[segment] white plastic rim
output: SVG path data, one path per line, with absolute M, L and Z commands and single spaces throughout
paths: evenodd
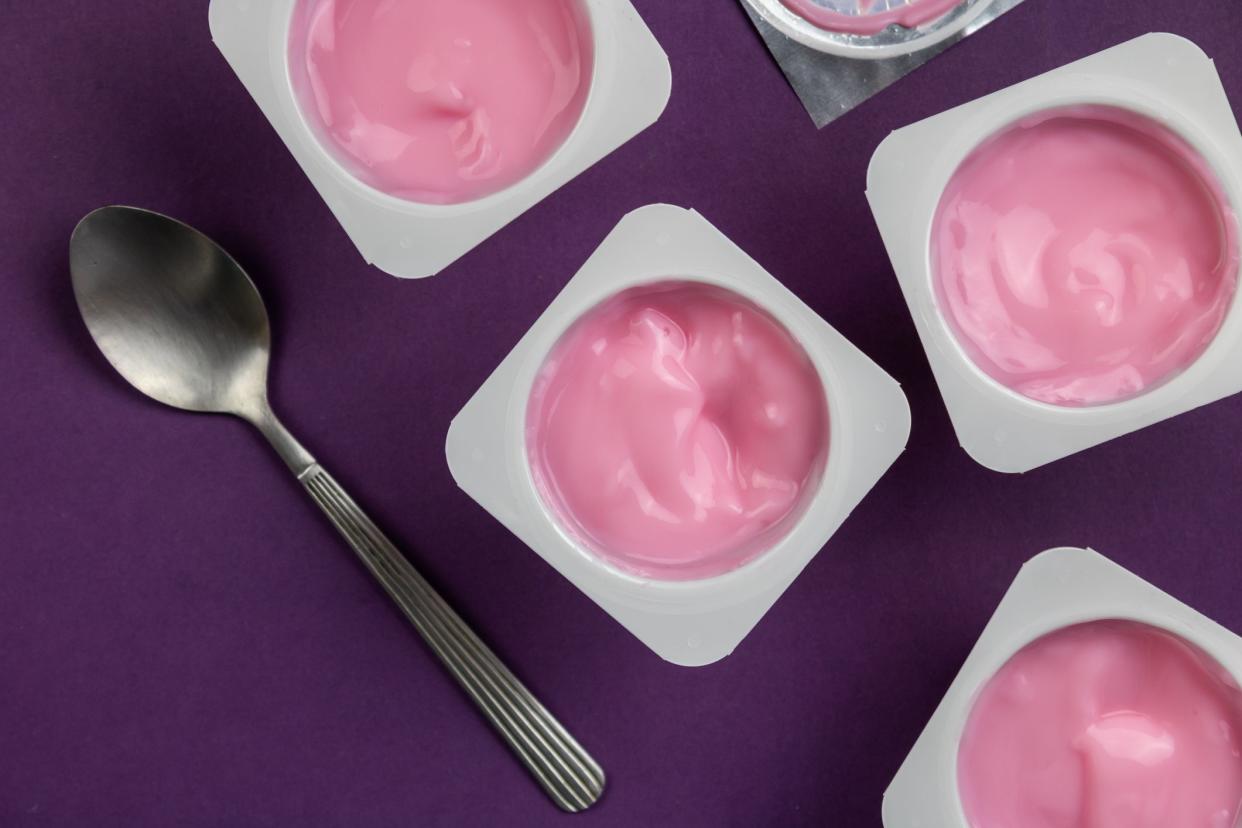
M 567 139 L 535 171 L 501 191 L 467 202 L 445 205 L 419 203 L 383 193 L 360 180 L 326 146 L 305 117 L 291 82 L 288 63 L 290 27 L 297 0 L 210 0 L 209 19 L 213 40 L 366 261 L 390 274 L 408 279 L 434 275 L 656 121 L 666 106 L 671 90 L 671 74 L 667 57 L 629 0 L 581 0 L 593 41 L 592 79 L 582 113 Z
M 897 57 L 920 51 L 948 39 L 968 26 L 988 9 L 995 0 L 963 0 L 960 6 L 898 38 L 894 38 L 883 32 L 877 35 L 862 35 L 829 31 L 807 20 L 786 6 L 779 0 L 745 0 L 749 5 L 766 21 L 788 37 L 814 50 L 842 57 L 858 59 L 881 59 Z
M 675 663 L 695 666 L 710 663 L 728 655 L 826 542 L 904 448 L 910 425 L 909 409 L 899 385 L 695 212 L 667 205 L 651 205 L 625 217 L 453 421 L 446 444 L 447 459 L 458 485 L 575 585 L 662 657 Z M 677 581 L 641 577 L 616 568 L 578 542 L 548 510 L 533 481 L 525 439 L 527 406 L 533 382 L 550 349 L 573 322 L 600 302 L 628 288 L 669 280 L 692 281 L 715 285 L 743 296 L 770 314 L 802 345 L 819 373 L 828 402 L 830 447 L 820 484 L 790 528 L 772 547 L 735 570 L 711 578 Z
M 1148 35 L 894 132 L 875 151 L 868 174 L 868 199 L 962 447 L 979 463 L 998 472 L 1023 472 L 1242 391 L 1242 367 L 1235 355 L 1242 351 L 1242 304 L 1236 288 L 1229 311 L 1214 339 L 1195 362 L 1176 375 L 1134 397 L 1106 404 L 1080 407 L 1059 406 L 1031 399 L 989 377 L 968 354 L 939 307 L 931 251 L 931 235 L 942 192 L 965 158 L 983 142 L 1011 124 L 1037 112 L 1087 104 L 1119 107 L 1147 117 L 1184 139 L 1205 161 L 1232 207 L 1236 231 L 1242 236 L 1238 210 L 1242 202 L 1242 137 L 1213 64 L 1193 43 L 1173 35 Z
M 1242 639 L 1092 550 L 1066 547 L 1043 552 L 1023 566 L 884 795 L 883 818 L 884 828 L 969 828 L 959 793 L 957 766 L 958 752 L 966 724 L 980 693 L 1002 666 L 1023 648 L 1049 633 L 1082 623 L 1107 620 L 1133 621 L 1160 629 L 1191 643 L 1216 661 L 1242 686 Z

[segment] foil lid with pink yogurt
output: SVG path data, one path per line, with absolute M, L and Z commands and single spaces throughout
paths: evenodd
M 963 3 L 963 0 L 780 0 L 790 9 L 808 21 L 828 31 L 864 35 L 875 35 L 891 25 L 913 28 L 935 21 Z
M 960 41 L 978 31 L 1025 0 L 740 0 L 770 51 L 817 127 L 825 126 Z

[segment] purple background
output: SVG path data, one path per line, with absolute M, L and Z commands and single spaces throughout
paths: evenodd
M 274 403 L 310 447 L 596 755 L 610 774 L 610 792 L 580 826 L 878 826 L 881 795 L 1022 561 L 1051 545 L 1091 545 L 1231 628 L 1242 631 L 1242 512 L 1236 483 L 1242 433 L 1241 396 L 1017 478 L 986 472 L 959 450 L 861 192 L 870 151 L 890 130 L 1153 29 L 1189 35 L 1213 56 L 1235 101 L 1242 92 L 1242 4 L 1232 0 L 1031 0 L 820 133 L 814 129 L 735 0 L 634 0 L 671 57 L 675 92 L 662 121 L 430 281 L 402 282 L 367 268 L 210 42 L 202 0 L 6 2 L 0 37 L 0 591 L 0 823 L 6 826 L 221 825 L 567 825 L 525 776 L 265 446 L 241 422 L 165 410 L 129 389 L 98 355 L 75 311 L 66 265 L 71 227 L 94 206 L 125 202 L 174 214 L 213 235 L 249 268 L 268 301 L 275 330 Z M 442 456 L 449 420 L 623 213 L 658 200 L 695 207 L 903 383 L 915 414 L 909 450 L 734 655 L 711 668 L 681 669 L 660 661 L 455 488 Z

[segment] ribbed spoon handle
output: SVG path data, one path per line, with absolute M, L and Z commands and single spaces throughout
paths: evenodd
M 302 484 L 451 673 L 555 803 L 565 811 L 576 812 L 590 807 L 601 797 L 606 780 L 600 767 L 566 730 L 479 639 L 323 468 L 315 463 L 298 476 Z

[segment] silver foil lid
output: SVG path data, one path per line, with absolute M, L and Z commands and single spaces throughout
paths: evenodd
M 966 37 L 971 35 L 1025 0 L 965 0 L 941 17 L 913 29 L 893 24 L 873 35 L 829 31 L 802 18 L 779 0 L 740 0 L 776 61 L 818 128 L 822 128 Z M 910 0 L 813 0 L 826 9 L 847 14 L 873 14 L 897 9 L 914 1 Z

